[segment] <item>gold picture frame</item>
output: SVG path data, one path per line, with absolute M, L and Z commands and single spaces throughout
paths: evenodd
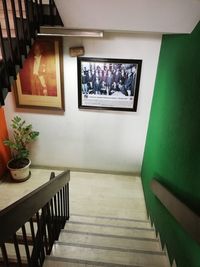
M 17 79 L 14 86 L 14 91 L 16 100 L 16 104 L 18 108 L 42 109 L 64 111 L 64 93 L 63 70 L 63 54 L 62 37 L 39 37 L 34 43 L 31 49 L 27 58 L 24 62 L 23 67 L 17 76 Z

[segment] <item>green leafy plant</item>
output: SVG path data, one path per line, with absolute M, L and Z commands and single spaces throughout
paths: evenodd
M 13 130 L 13 134 L 12 139 L 8 139 L 4 141 L 4 144 L 10 148 L 11 150 L 13 159 L 18 160 L 26 158 L 28 158 L 30 153 L 28 148 L 28 144 L 32 142 L 38 137 L 39 133 L 38 131 L 33 131 L 33 128 L 31 124 L 26 124 L 25 120 L 21 120 L 23 119 L 17 116 L 16 116 L 12 119 L 12 123 L 11 126 Z

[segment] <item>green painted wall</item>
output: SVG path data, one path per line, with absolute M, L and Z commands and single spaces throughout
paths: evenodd
M 200 22 L 191 35 L 167 35 L 163 36 L 154 94 L 144 155 L 142 170 L 142 177 L 147 208 L 155 225 L 161 236 L 163 244 L 166 244 L 170 255 L 170 259 L 176 258 L 177 267 L 200 267 L 200 246 L 183 230 L 151 192 L 150 183 L 152 177 L 158 177 L 161 182 L 165 184 L 187 204 L 200 214 Z

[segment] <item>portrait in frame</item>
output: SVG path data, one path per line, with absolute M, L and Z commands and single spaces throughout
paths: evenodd
M 62 41 L 62 37 L 38 37 L 29 52 L 28 56 L 25 60 L 22 68 L 17 76 L 17 79 L 14 86 L 14 89 L 17 107 L 26 108 L 40 109 L 57 110 L 64 110 L 64 94 L 63 71 L 63 60 Z

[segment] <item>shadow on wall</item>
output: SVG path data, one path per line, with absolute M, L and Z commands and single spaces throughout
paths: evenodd
M 3 144 L 3 140 L 5 140 L 8 136 L 7 126 L 6 124 L 4 112 L 3 108 L 0 108 L 0 176 L 1 178 L 6 169 L 6 166 L 7 162 L 10 158 L 10 150 Z

